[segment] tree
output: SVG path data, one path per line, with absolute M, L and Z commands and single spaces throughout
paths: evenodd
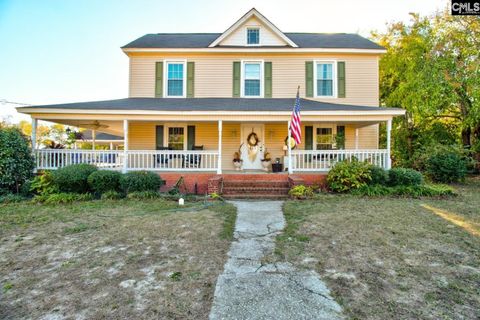
M 30 146 L 29 145 L 30 141 L 18 128 L 10 126 L 2 126 L 0 129 L 0 192 L 19 192 L 20 188 L 33 174 L 34 162 Z
M 400 23 L 392 23 L 384 34 L 374 33 L 373 38 L 388 49 L 380 62 L 380 96 L 381 104 L 390 107 L 398 107 L 406 109 L 406 118 L 394 120 L 394 135 L 393 154 L 404 164 L 411 164 L 415 152 L 432 144 L 450 144 L 461 143 L 469 148 L 473 142 L 480 141 L 479 93 L 480 89 L 479 51 L 480 19 L 476 17 L 453 17 L 446 10 L 429 17 L 422 17 L 413 13 L 410 24 Z

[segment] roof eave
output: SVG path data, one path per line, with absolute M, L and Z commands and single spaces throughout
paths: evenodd
M 182 53 L 186 52 L 193 53 L 203 53 L 207 52 L 214 53 L 245 53 L 249 52 L 262 53 L 343 53 L 366 54 L 384 54 L 388 51 L 385 49 L 376 49 L 354 48 L 288 48 L 282 47 L 278 48 L 252 47 L 229 48 L 217 47 L 211 48 L 122 48 L 122 50 L 125 54 L 134 53 L 154 53 L 177 52 Z

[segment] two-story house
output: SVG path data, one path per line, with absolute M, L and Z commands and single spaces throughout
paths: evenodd
M 38 119 L 124 136 L 123 150 L 36 150 L 37 169 L 52 169 L 72 163 L 85 162 L 96 164 L 100 167 L 121 170 L 153 170 L 161 172 L 162 177 L 174 181 L 180 174 L 203 190 L 206 181 L 216 175 L 239 172 L 278 171 L 305 175 L 326 173 L 337 161 L 354 157 L 386 168 L 390 168 L 390 133 L 392 117 L 404 114 L 403 110 L 391 108 L 379 108 L 379 57 L 385 52 L 384 48 L 356 34 L 284 33 L 255 9 L 251 9 L 223 33 L 146 34 L 121 48 L 129 58 L 129 97 L 125 99 L 23 107 L 17 110 L 31 115 L 34 129 Z M 302 143 L 288 147 L 289 125 L 298 87 L 300 95 Z M 379 125 L 382 121 L 387 123 L 387 149 L 379 149 Z M 35 130 L 32 131 L 32 140 L 35 149 Z M 262 162 L 266 157 L 272 160 Z

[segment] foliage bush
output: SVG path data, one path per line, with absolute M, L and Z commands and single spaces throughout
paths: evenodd
M 308 186 L 302 185 L 298 185 L 293 187 L 289 190 L 289 196 L 296 199 L 307 199 L 313 197 L 314 193 L 313 188 Z
M 367 183 L 370 185 L 387 185 L 388 181 L 388 171 L 387 171 L 380 167 L 376 166 L 371 166 L 370 169 L 371 180 Z
M 152 199 L 156 199 L 160 197 L 160 193 L 157 191 L 133 191 L 135 192 L 128 193 L 127 196 L 128 199 L 137 200 Z
M 87 164 L 74 164 L 59 169 L 53 172 L 52 175 L 54 185 L 56 185 L 61 192 L 72 193 L 86 193 L 90 191 L 88 181 L 88 177 L 94 172 L 98 170 L 95 166 Z
M 30 191 L 38 195 L 43 195 L 55 193 L 59 192 L 58 187 L 54 184 L 53 180 L 53 176 L 51 171 L 44 171 L 42 174 L 38 175 L 34 178 L 30 184 Z
M 25 200 L 26 199 L 24 196 L 17 194 L 13 194 L 9 193 L 11 194 L 7 194 L 0 196 L 0 204 L 4 204 L 20 202 Z
M 29 139 L 21 133 L 21 132 L 18 128 L 10 127 L 0 127 L 0 190 L 4 190 L 0 194 L 3 193 L 13 192 L 18 193 L 22 185 L 33 176 L 34 162 L 31 149 L 29 145 Z
M 164 181 L 160 177 L 159 175 L 153 172 L 145 171 L 135 171 L 133 172 L 129 172 L 123 175 L 120 180 L 120 185 L 122 190 L 126 193 L 136 192 L 151 191 L 158 192 L 159 188 L 163 185 Z
M 391 168 L 388 173 L 388 180 L 390 186 L 410 186 L 419 185 L 423 183 L 423 177 L 421 173 L 415 170 L 407 168 Z
M 99 171 L 95 171 L 89 175 L 87 180 L 88 184 L 92 191 L 101 194 L 108 191 L 120 191 L 120 185 L 121 173 L 115 171 L 101 170 Z
M 338 162 L 329 172 L 327 178 L 327 182 L 328 186 L 332 191 L 337 192 L 347 192 L 353 189 L 359 188 L 367 184 L 371 179 L 370 165 L 364 162 L 360 162 L 357 160 L 350 161 L 346 161 Z
M 356 195 L 369 196 L 393 196 L 416 197 L 429 197 L 452 196 L 457 195 L 452 187 L 446 185 L 436 184 L 423 184 L 421 185 L 411 185 L 409 186 L 401 185 L 390 187 L 379 185 L 367 185 L 360 188 L 352 191 L 352 194 Z
M 426 162 L 426 173 L 432 180 L 445 183 L 448 183 L 460 181 L 464 179 L 466 175 L 467 171 L 467 162 L 464 157 L 459 154 L 455 152 L 449 151 L 451 152 L 441 152 L 435 153 L 429 156 Z
M 111 190 L 109 191 L 105 191 L 107 192 L 102 193 L 101 198 L 103 200 L 117 200 L 123 198 L 123 194 L 119 192 Z
M 60 192 L 62 193 L 57 193 L 41 195 L 35 197 L 33 201 L 40 202 L 47 204 L 64 204 L 81 201 L 89 201 L 94 199 L 93 195 L 89 193 L 84 193 L 82 194 L 70 192 Z

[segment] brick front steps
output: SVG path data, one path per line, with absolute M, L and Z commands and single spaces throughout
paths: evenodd
M 288 174 L 224 174 L 223 179 L 222 195 L 226 198 L 283 198 L 288 196 L 289 186 Z

